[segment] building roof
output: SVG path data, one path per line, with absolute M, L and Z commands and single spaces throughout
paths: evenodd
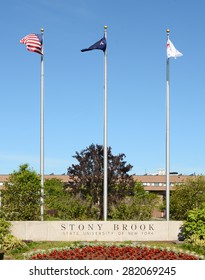
M 143 183 L 144 189 L 148 191 L 165 191 L 166 189 L 166 175 L 134 175 L 134 180 L 138 181 Z M 175 174 L 177 175 L 170 175 L 170 190 L 172 190 L 175 183 L 176 184 L 181 183 L 186 181 L 187 179 L 192 178 L 197 176 L 183 175 L 179 174 L 181 175 Z M 71 178 L 67 175 L 58 175 L 52 174 L 50 175 L 44 175 L 45 180 L 46 179 L 51 179 L 55 178 L 60 180 L 64 183 L 67 183 L 70 179 Z M 2 189 L 3 185 L 4 182 L 8 179 L 9 175 L 0 175 L 0 190 Z
M 148 182 L 152 183 L 153 182 L 166 183 L 166 175 L 134 175 L 134 179 L 143 183 L 144 182 Z M 180 183 L 187 180 L 189 178 L 195 176 L 183 175 L 170 175 L 170 183 Z

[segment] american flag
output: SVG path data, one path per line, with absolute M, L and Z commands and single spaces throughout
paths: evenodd
M 30 34 L 21 39 L 20 42 L 21 44 L 25 44 L 27 48 L 28 51 L 35 52 L 41 55 L 43 55 L 42 50 L 42 35 L 40 34 L 36 34 L 32 33 L 34 34 Z

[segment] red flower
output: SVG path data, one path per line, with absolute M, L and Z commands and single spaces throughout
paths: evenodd
M 144 248 L 127 246 L 122 247 L 118 247 L 113 245 L 109 247 L 103 245 L 101 246 L 86 246 L 82 248 L 78 248 L 67 250 L 64 249 L 59 251 L 55 250 L 47 254 L 46 253 L 42 254 L 38 253 L 38 254 L 31 257 L 32 260 L 50 260 L 48 259 L 57 260 L 61 260 L 59 259 L 68 260 L 111 260 L 115 259 L 122 260 L 197 260 L 197 258 L 184 253 L 177 253 L 165 250 L 143 247 Z

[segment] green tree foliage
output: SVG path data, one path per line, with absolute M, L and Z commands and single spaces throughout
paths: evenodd
M 1 208 L 2 213 L 6 219 L 11 221 L 26 220 L 40 220 L 40 189 L 41 187 L 40 182 L 40 178 L 35 171 L 30 170 L 28 164 L 25 164 L 20 166 L 18 171 L 14 171 L 9 177 L 4 186 L 2 193 L 2 210 Z
M 56 178 L 51 178 L 53 179 L 49 179 L 45 180 L 44 185 L 44 202 L 46 218 L 52 217 L 56 217 L 58 216 L 58 212 L 57 205 L 59 202 L 67 193 L 65 195 L 64 189 L 64 185 L 62 181 Z
M 45 219 L 50 220 L 85 220 L 87 219 L 96 218 L 97 209 L 93 208 L 89 199 L 83 199 L 77 195 L 72 194 L 69 190 L 65 189 L 64 184 L 61 180 L 54 178 L 49 180 L 46 180 L 44 185 L 45 187 Z
M 72 190 L 72 193 L 80 195 L 81 198 L 88 198 L 92 200 L 92 206 L 99 208 L 99 219 L 102 219 L 103 215 L 103 164 L 104 154 L 102 145 L 95 145 L 93 144 L 88 147 L 80 152 L 76 152 L 76 153 L 73 157 L 77 160 L 78 164 L 73 164 L 68 170 L 67 174 L 71 177 L 71 181 L 67 183 Z M 112 155 L 111 149 L 112 148 L 108 147 L 108 201 L 111 203 L 117 203 L 127 196 L 133 194 L 133 190 L 134 182 L 132 176 L 128 174 L 132 168 L 131 164 L 126 164 L 125 158 L 125 154 L 120 154 L 116 156 Z
M 193 235 L 198 236 L 199 239 L 201 239 L 205 240 L 205 203 L 203 203 L 200 209 L 198 208 L 188 211 L 187 217 L 186 220 L 183 225 L 183 234 L 185 238 L 189 237 Z
M 159 199 L 157 195 L 147 192 L 144 189 L 142 183 L 138 182 L 136 182 L 134 188 L 134 195 L 125 197 L 119 204 L 113 204 L 111 208 L 111 210 L 110 217 L 115 220 L 149 220 L 152 216 L 152 212 L 153 210 L 159 202 Z
M 193 209 L 196 208 L 200 208 L 203 202 L 205 202 L 205 180 L 202 176 L 198 176 L 195 178 L 191 178 L 186 181 L 181 185 L 179 185 L 175 186 L 175 190 L 171 192 L 170 203 L 170 215 L 171 219 L 178 220 L 186 220 L 188 212 Z

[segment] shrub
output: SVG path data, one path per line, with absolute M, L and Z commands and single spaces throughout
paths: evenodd
M 14 249 L 21 248 L 25 246 L 26 246 L 25 243 L 18 239 L 10 233 L 10 229 L 11 223 L 3 219 L 0 219 L 0 249 L 3 251 L 7 251 L 11 249 Z
M 3 242 L 3 250 L 8 251 L 8 250 L 19 249 L 27 246 L 24 242 L 20 240 L 11 234 L 8 234 L 4 237 Z
M 4 220 L 5 219 L 0 219 L 0 246 L 3 242 L 3 240 L 6 235 L 10 233 L 9 227 L 10 229 L 10 223 Z
M 199 239 L 204 239 L 205 241 L 205 204 L 203 204 L 203 207 L 199 209 L 197 208 L 189 211 L 187 215 L 187 218 L 183 225 L 182 229 L 182 233 L 185 238 L 188 238 L 193 235 L 197 235 Z
M 92 204 L 89 198 L 82 199 L 80 196 L 69 194 L 71 193 L 65 192 L 60 195 L 62 196 L 57 197 L 55 201 L 52 202 L 52 205 L 50 202 L 50 209 L 47 213 L 46 216 L 46 220 L 54 220 L 52 219 L 61 220 L 80 220 L 93 219 L 97 219 L 98 215 L 98 208 L 92 205 Z M 52 215 L 53 212 L 53 217 Z
M 204 239 L 200 239 L 200 237 L 196 234 L 191 235 L 189 238 L 186 239 L 184 243 L 184 247 L 190 250 L 193 250 L 200 254 L 201 254 L 205 255 L 205 241 Z
M 116 204 L 112 204 L 110 208 L 110 218 L 113 220 L 150 220 L 150 219 L 152 215 L 152 211 L 156 206 L 158 203 L 158 197 L 154 194 L 146 193 L 142 188 L 142 190 L 138 188 L 139 189 L 135 190 L 134 196 L 129 196 L 118 202 L 120 203 Z

